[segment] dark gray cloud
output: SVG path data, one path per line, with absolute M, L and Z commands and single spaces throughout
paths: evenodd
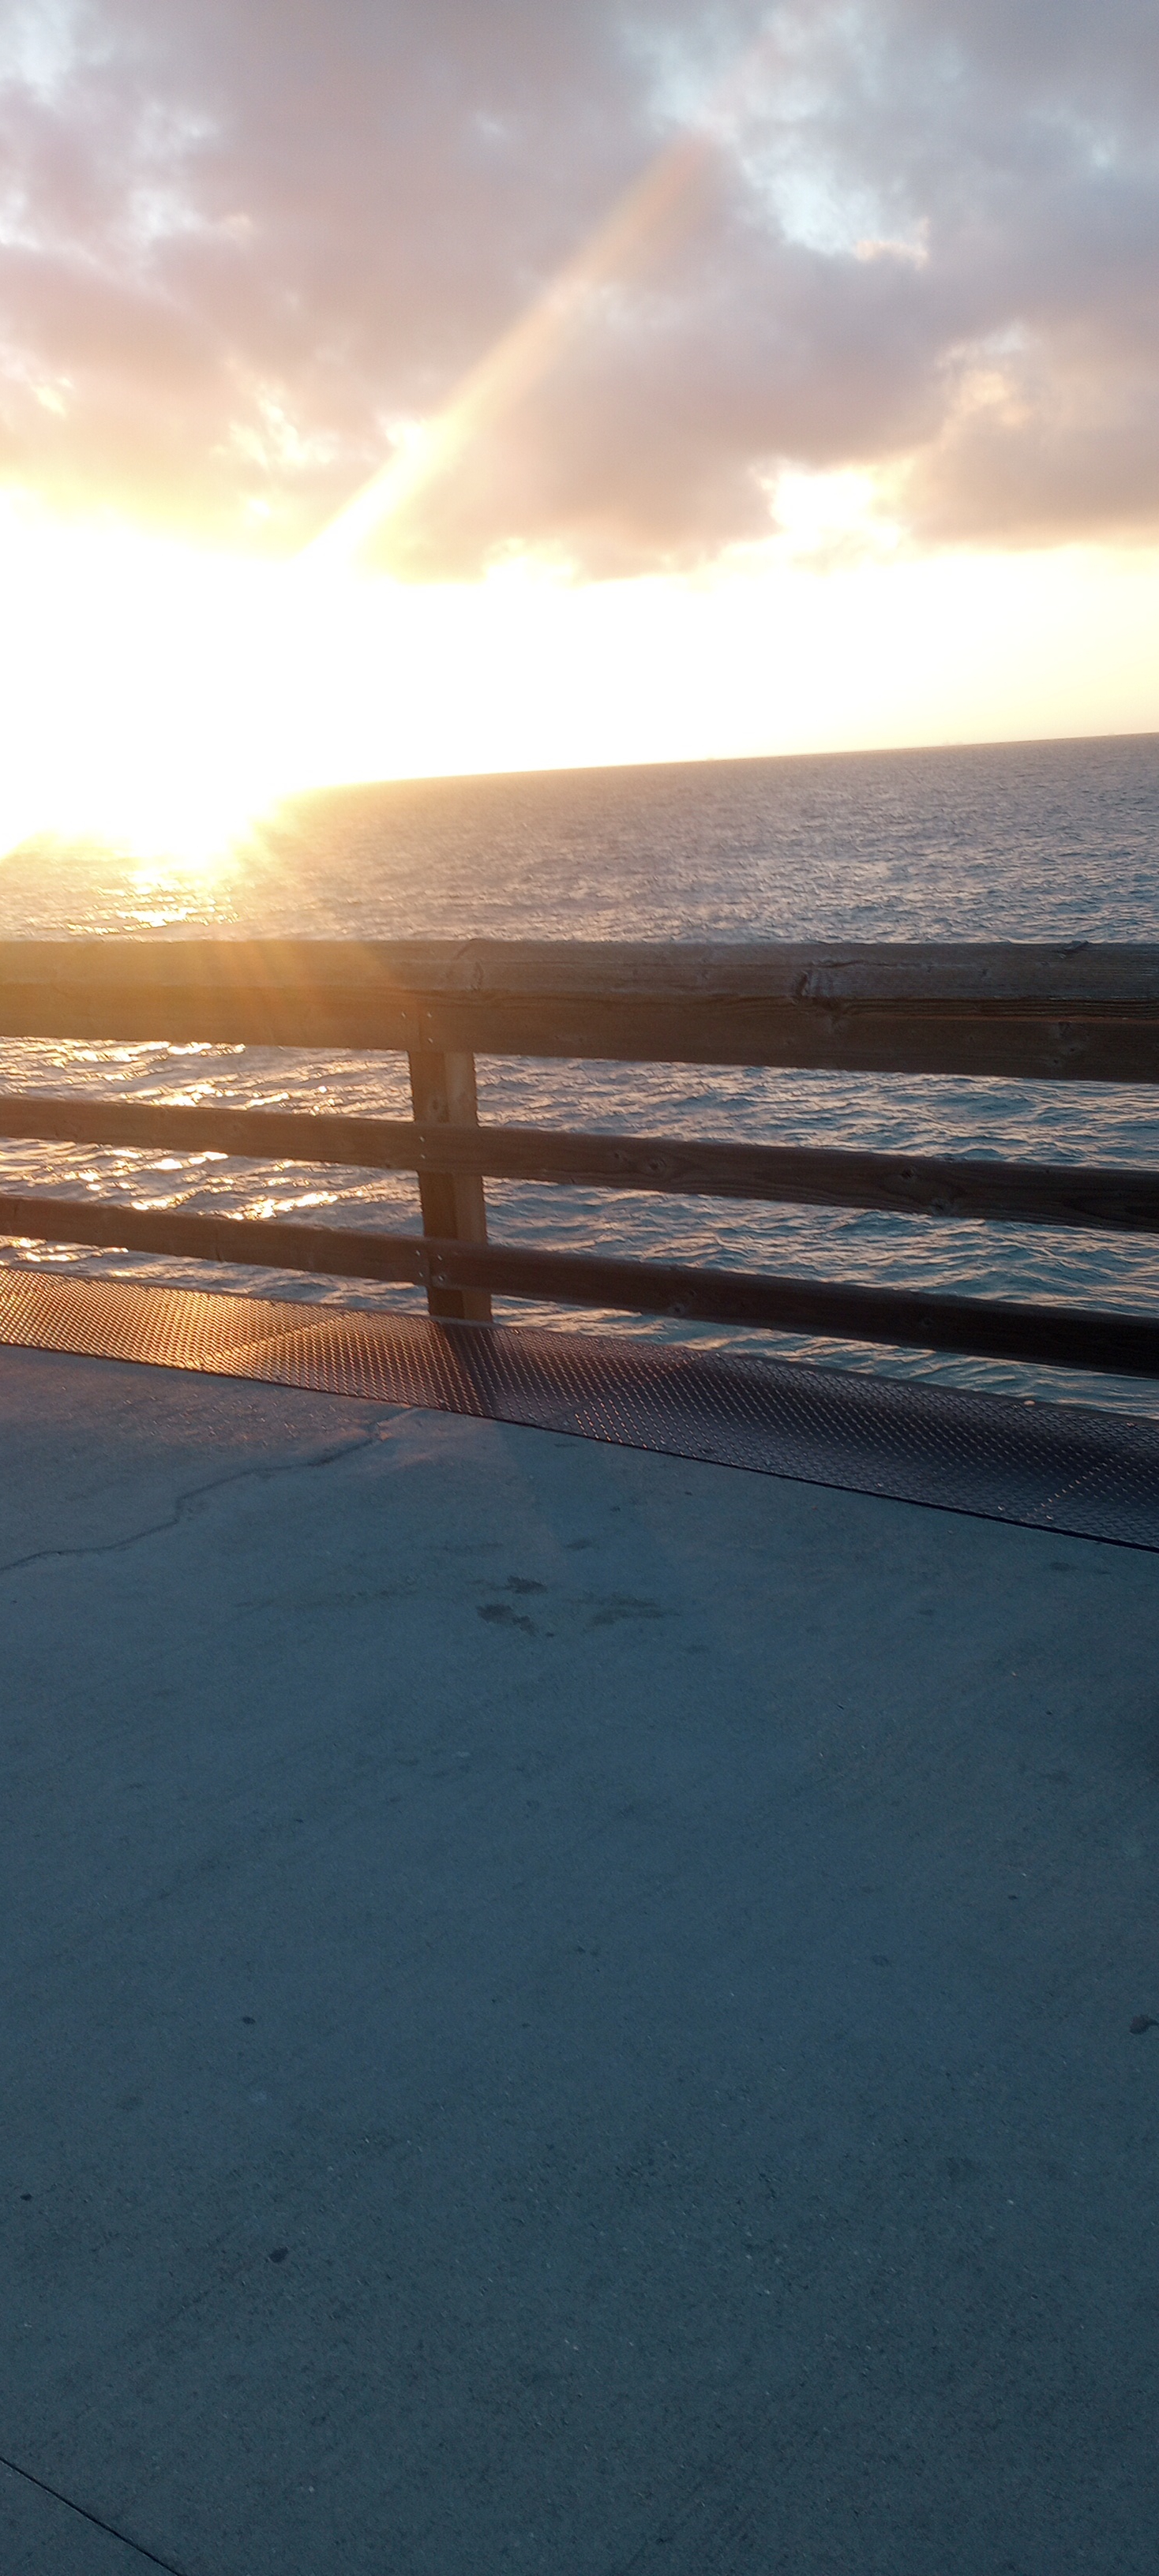
M 311 535 L 501 337 L 708 100 L 708 137 L 624 234 L 566 331 L 544 333 L 538 363 L 390 532 L 391 560 L 420 575 L 468 571 L 509 548 L 544 547 L 594 572 L 691 563 L 770 529 L 770 489 L 780 466 L 884 466 L 916 541 L 1022 542 L 1156 532 L 1159 514 L 1159 10 L 1148 0 L 784 0 L 781 6 L 630 0 L 8 0 L 0 42 L 0 474 L 64 504 L 109 506 L 225 540 L 288 549 Z

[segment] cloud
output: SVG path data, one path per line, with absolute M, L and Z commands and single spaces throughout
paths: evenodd
M 225 542 L 289 550 L 306 541 L 500 349 L 460 435 L 379 534 L 380 553 L 416 577 L 451 576 L 529 547 L 595 573 L 694 564 L 770 533 L 782 469 L 872 468 L 914 543 L 1010 544 L 1154 534 L 1159 523 L 1159 15 L 1147 0 L 795 0 L 719 0 L 203 0 L 9 0 L 0 64 L 0 475 L 62 507 L 115 510 Z

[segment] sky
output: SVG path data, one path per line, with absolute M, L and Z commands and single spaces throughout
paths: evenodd
M 351 777 L 1159 727 L 1159 14 L 1152 0 L 495 0 L 0 0 L 0 703 L 6 711 L 0 838 L 90 820 L 149 838 L 287 788 Z

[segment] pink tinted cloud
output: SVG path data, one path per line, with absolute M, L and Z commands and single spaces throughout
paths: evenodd
M 916 541 L 1041 542 L 1065 536 L 1151 534 L 1159 521 L 1159 332 L 1152 289 L 1159 249 L 1159 18 L 1151 0 L 856 0 L 694 6 L 679 0 L 198 0 L 15 0 L 0 48 L 0 471 L 66 506 L 112 507 L 227 541 L 290 548 L 306 540 L 381 464 L 407 426 L 437 410 L 706 99 L 718 102 L 695 182 L 590 297 L 579 327 L 544 341 L 543 363 L 389 532 L 390 560 L 419 576 L 462 574 L 511 549 L 541 547 L 591 572 L 694 563 L 771 528 L 769 489 L 780 466 L 885 466 Z

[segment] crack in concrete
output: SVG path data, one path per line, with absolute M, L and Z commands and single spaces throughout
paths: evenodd
M 22 2465 L 0 2454 L 0 2467 L 56 2502 L 132 2552 L 142 2561 L 164 2571 L 164 2576 L 184 2576 L 184 2572 L 173 2562 L 158 2556 L 146 2546 Z
M 0 1565 L 0 1578 L 45 1562 L 61 1562 L 124 1552 L 152 1537 L 178 1528 L 189 1510 L 204 1497 L 248 1481 L 266 1482 L 304 1470 L 325 1468 L 374 1444 L 381 1434 L 377 1424 L 360 1437 L 344 1440 L 340 1445 L 314 1455 L 268 1467 L 249 1466 L 179 1493 L 167 1516 L 119 1539 L 67 1547 L 42 1548 Z

